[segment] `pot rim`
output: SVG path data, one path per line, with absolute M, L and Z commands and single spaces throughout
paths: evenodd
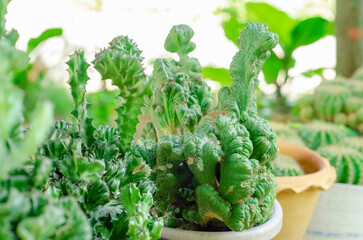
M 279 202 L 275 199 L 273 207 L 273 213 L 271 217 L 264 223 L 249 229 L 244 230 L 240 232 L 228 231 L 219 232 L 197 231 L 186 230 L 174 228 L 163 227 L 162 234 L 161 233 L 162 239 L 173 239 L 173 236 L 179 235 L 182 236 L 184 240 L 191 239 L 199 239 L 198 236 L 203 236 L 203 238 L 212 240 L 215 239 L 223 239 L 227 240 L 234 237 L 243 237 L 246 239 L 271 239 L 279 233 L 282 227 L 282 222 L 283 214 L 281 206 Z M 265 238 L 258 238 L 263 237 Z
M 328 160 L 324 158 L 314 151 L 306 147 L 296 145 L 286 141 L 277 140 L 278 144 L 281 154 L 289 156 L 293 158 L 301 165 L 308 166 L 312 164 L 317 170 L 307 174 L 300 176 L 276 177 L 278 184 L 276 192 L 289 192 L 299 193 L 311 189 L 321 190 L 325 190 L 329 189 L 336 180 L 336 172 L 335 168 L 331 166 Z

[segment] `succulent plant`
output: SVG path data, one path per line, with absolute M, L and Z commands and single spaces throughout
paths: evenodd
M 6 38 L 0 35 L 0 113 L 0 239 L 91 239 L 91 229 L 86 217 L 74 198 L 68 198 L 54 199 L 42 191 L 51 169 L 51 162 L 35 153 L 37 148 L 43 141 L 52 122 L 53 116 L 53 108 L 51 104 L 37 101 L 28 129 L 25 131 L 23 127 L 24 97 L 24 92 L 13 85 L 14 72 L 23 70 L 27 67 L 29 58 L 26 53 L 16 49 Z M 0 6 L 9 2 L 1 1 Z M 6 10 L 4 5 L 1 11 Z
M 319 119 L 322 119 L 328 121 L 333 121 L 334 116 L 339 113 L 344 112 L 347 99 L 351 94 L 348 88 L 340 81 L 333 81 L 329 82 L 325 82 L 316 88 L 314 95 L 314 110 Z
M 72 123 L 61 121 L 56 123 L 51 130 L 47 139 L 38 153 L 54 161 L 51 177 L 45 186 L 45 190 L 55 198 L 63 196 L 74 196 L 88 217 L 91 224 L 94 239 L 159 239 L 163 221 L 149 215 L 149 210 L 153 203 L 152 195 L 155 190 L 155 185 L 149 179 L 151 168 L 155 163 L 147 160 L 152 159 L 155 144 L 150 141 L 134 142 L 125 148 L 127 141 L 122 138 L 130 139 L 128 133 L 134 129 L 128 124 L 118 120 L 118 127 L 100 126 L 97 130 L 92 123 L 92 119 L 88 117 L 87 110 L 90 106 L 85 97 L 85 86 L 88 80 L 87 71 L 89 64 L 85 61 L 83 52 L 75 52 L 67 63 L 72 96 L 74 100 L 75 106 L 72 112 Z M 133 75 L 134 65 L 128 65 L 134 59 L 128 59 L 127 55 L 133 56 L 134 50 L 124 53 L 122 48 L 120 53 L 111 51 L 111 56 L 121 56 L 112 58 L 108 52 L 103 54 L 108 56 L 106 66 L 118 65 L 117 74 L 124 76 L 129 73 Z M 122 80 L 113 79 L 114 82 L 123 83 L 120 92 L 121 96 L 129 94 L 129 90 L 135 82 L 127 78 Z M 125 108 L 119 112 L 119 119 L 124 117 L 132 118 L 135 113 L 132 108 Z M 116 41 L 132 43 L 128 38 L 117 37 L 112 43 Z M 140 81 L 141 87 L 144 82 Z
M 316 121 L 311 123 L 305 124 L 298 128 L 298 133 L 303 140 L 309 148 L 315 150 L 321 146 L 328 144 L 334 144 L 340 142 L 343 138 L 348 136 L 347 132 L 344 128 L 331 123 L 319 121 Z
M 346 146 L 353 148 L 362 153 L 363 153 L 363 137 L 357 136 L 352 136 L 354 137 L 350 137 L 344 138 L 344 139 L 342 143 Z
M 299 176 L 304 175 L 304 172 L 300 166 L 296 161 L 296 160 L 288 156 L 284 155 L 279 155 L 276 159 L 272 164 L 273 169 L 273 173 L 274 175 L 279 177 L 290 176 Z
M 201 69 L 197 60 L 186 55 L 196 47 L 191 40 L 194 31 L 186 25 L 174 25 L 165 42 L 165 50 L 179 54 L 179 62 L 165 59 L 157 59 L 154 64 L 153 81 L 153 96 L 147 108 L 157 132 L 155 179 L 156 186 L 154 214 L 164 217 L 166 227 L 181 227 L 187 229 L 202 229 L 214 226 L 226 227 L 237 232 L 262 223 L 270 217 L 275 197 L 276 181 L 268 165 L 277 155 L 278 151 L 275 134 L 267 121 L 257 116 L 255 91 L 258 83 L 257 77 L 265 60 L 270 56 L 270 51 L 278 42 L 277 34 L 270 33 L 265 25 L 249 22 L 242 31 L 239 39 L 240 49 L 231 63 L 230 72 L 232 79 L 232 86 L 222 88 L 218 96 L 219 106 L 215 109 L 210 109 L 212 101 L 210 90 L 200 75 Z
M 278 139 L 292 143 L 297 145 L 304 146 L 305 144 L 295 129 L 289 126 L 289 124 L 282 123 L 276 122 L 270 122 L 271 126 L 273 130 L 276 134 Z
M 329 145 L 318 148 L 318 153 L 329 160 L 332 166 L 336 167 L 337 177 L 337 182 L 341 183 L 356 184 L 363 185 L 363 174 L 362 176 L 363 168 L 363 154 L 355 149 L 341 144 L 337 145 L 337 144 Z
M 103 80 L 111 79 L 113 84 L 119 88 L 119 95 L 118 97 L 119 105 L 116 111 L 118 116 L 116 120 L 118 132 L 122 137 L 120 140 L 120 147 L 124 153 L 128 151 L 136 131 L 136 126 L 138 122 L 138 115 L 141 114 L 141 109 L 145 104 L 145 97 L 151 95 L 150 81 L 144 73 L 142 62 L 144 58 L 141 55 L 142 51 L 138 49 L 137 45 L 132 40 L 126 36 L 120 36 L 113 39 L 109 44 L 108 48 L 105 49 L 96 54 L 95 60 L 93 62 L 95 68 L 101 75 Z

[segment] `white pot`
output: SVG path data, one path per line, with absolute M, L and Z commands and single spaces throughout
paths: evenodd
M 340 240 L 342 239 L 347 240 L 351 239 L 358 240 L 363 240 L 363 186 L 347 184 L 335 183 L 332 188 L 326 191 L 322 191 L 319 198 L 304 238 L 306 240 Z
M 278 201 L 276 199 L 273 208 L 273 214 L 269 220 L 262 224 L 252 228 L 239 232 L 228 231 L 222 232 L 214 232 L 192 231 L 164 227 L 162 231 L 161 239 L 176 240 L 253 240 L 269 240 L 276 236 L 281 229 L 282 225 L 282 215 L 283 217 L 282 209 Z

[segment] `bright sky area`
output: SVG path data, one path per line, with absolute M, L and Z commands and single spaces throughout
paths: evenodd
M 95 52 L 104 47 L 117 35 L 127 35 L 133 39 L 144 52 L 146 72 L 150 73 L 153 69 L 147 63 L 151 60 L 167 54 L 163 47 L 164 40 L 173 25 L 183 23 L 191 26 L 195 33 L 193 40 L 198 46 L 192 55 L 198 58 L 202 65 L 214 65 L 228 68 L 229 64 L 237 50 L 236 46 L 225 37 L 221 24 L 221 19 L 213 14 L 218 7 L 226 6 L 227 1 L 217 0 L 185 0 L 181 1 L 171 0 L 102 0 L 102 8 L 97 5 L 98 0 L 13 0 L 8 9 L 7 21 L 7 29 L 16 28 L 20 35 L 17 47 L 25 49 L 28 40 L 33 37 L 37 37 L 43 31 L 48 28 L 60 27 L 64 30 L 63 39 L 53 39 L 47 42 L 35 55 L 42 55 L 45 63 L 52 68 L 51 74 L 53 78 L 59 79 L 64 83 L 67 76 L 65 69 L 66 56 L 76 49 L 85 49 L 87 61 L 92 61 Z M 334 68 L 335 64 L 336 44 L 335 37 L 329 36 L 307 47 L 301 47 L 295 52 L 296 66 L 291 70 L 292 76 L 297 76 L 292 84 L 287 84 L 283 92 L 288 93 L 292 97 L 312 89 L 319 84 L 319 77 L 309 79 L 301 76 L 301 73 L 307 70 L 322 67 Z M 274 1 L 270 0 L 271 3 L 293 16 L 304 14 L 321 14 L 330 19 L 334 19 L 334 13 L 330 10 L 332 3 L 328 0 L 284 0 Z M 100 76 L 91 70 L 91 80 L 86 89 L 93 92 L 100 87 Z M 272 87 L 262 83 L 260 87 L 269 94 L 274 91 Z M 325 78 L 334 78 L 335 71 L 326 71 Z

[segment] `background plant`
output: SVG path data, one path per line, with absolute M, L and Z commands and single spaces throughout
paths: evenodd
M 286 13 L 265 2 L 251 2 L 229 1 L 229 5 L 225 8 L 218 10 L 217 14 L 223 17 L 222 24 L 226 37 L 238 46 L 236 39 L 239 35 L 239 29 L 243 28 L 245 22 L 260 22 L 266 24 L 274 32 L 278 34 L 279 38 L 279 45 L 283 52 L 277 55 L 273 50 L 271 56 L 262 69 L 266 83 L 276 86 L 275 110 L 279 112 L 286 112 L 287 105 L 286 100 L 282 94 L 281 89 L 287 82 L 292 81 L 294 77 L 289 70 L 295 66 L 295 60 L 293 56 L 294 51 L 299 47 L 311 44 L 328 35 L 332 35 L 334 31 L 334 23 L 320 16 L 310 17 L 300 17 L 292 18 Z M 231 79 L 228 75 L 228 69 L 210 67 L 203 68 L 203 76 L 216 80 L 227 86 L 231 83 Z M 324 68 L 312 69 L 301 74 L 307 76 L 311 76 L 315 74 L 321 75 Z

